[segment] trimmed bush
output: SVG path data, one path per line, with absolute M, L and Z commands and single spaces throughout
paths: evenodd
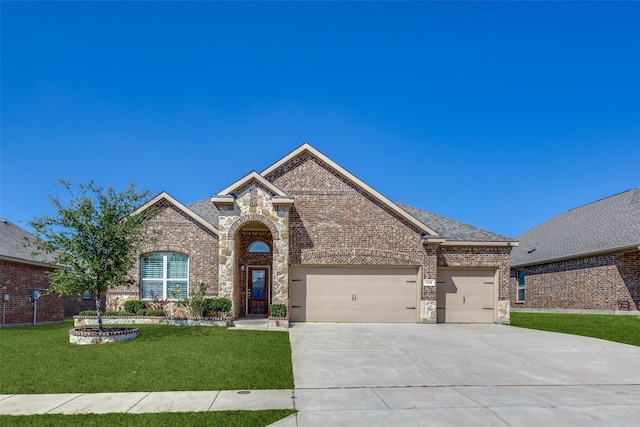
M 129 300 L 124 302 L 123 307 L 124 305 L 124 310 L 129 313 L 139 314 L 140 311 L 146 309 L 148 304 L 144 301 L 140 300 Z
M 286 317 L 287 315 L 287 305 L 283 304 L 270 304 L 269 308 L 270 314 L 273 317 Z
M 206 306 L 205 310 L 206 314 L 224 313 L 225 314 L 231 311 L 232 303 L 230 299 L 226 298 L 205 298 Z
M 137 314 L 135 313 L 126 312 L 112 311 L 106 311 L 102 314 L 105 316 L 134 316 Z
M 95 310 L 85 310 L 79 312 L 79 316 L 97 316 L 97 311 Z
M 164 310 L 145 309 L 138 312 L 138 315 L 143 316 L 161 316 L 161 317 L 166 315 L 164 311 Z

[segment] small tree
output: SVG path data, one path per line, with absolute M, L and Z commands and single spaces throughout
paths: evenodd
M 52 290 L 63 295 L 68 295 L 90 291 L 95 294 L 99 328 L 103 332 L 101 298 L 111 288 L 119 285 L 135 283 L 128 276 L 128 272 L 135 264 L 135 256 L 146 237 L 144 230 L 145 221 L 155 213 L 150 209 L 136 215 L 131 214 L 149 197 L 149 191 L 138 192 L 132 183 L 122 192 L 116 192 L 112 187 L 106 188 L 95 185 L 92 180 L 87 184 L 77 184 L 77 192 L 73 191 L 71 183 L 60 179 L 59 184 L 68 192 L 70 197 L 66 204 L 58 195 L 47 195 L 55 211 L 54 215 L 36 218 L 28 223 L 33 228 L 37 237 L 35 244 L 39 251 L 53 255 L 52 263 L 63 266 L 50 274 Z

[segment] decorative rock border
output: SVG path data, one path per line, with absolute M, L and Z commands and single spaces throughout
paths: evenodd
M 271 317 L 271 315 L 268 319 L 268 327 L 270 328 L 274 327 L 281 328 L 289 328 L 290 324 L 289 319 L 288 317 Z
M 93 344 L 102 344 L 126 341 L 137 338 L 139 331 L 137 328 L 107 328 L 103 331 L 101 331 L 97 328 L 74 328 L 69 330 L 70 339 L 70 343 L 82 345 Z
M 146 324 L 172 325 L 177 326 L 230 326 L 232 321 L 231 317 L 225 318 L 172 318 L 160 316 L 102 316 L 103 325 L 123 325 Z M 89 326 L 94 326 L 98 325 L 97 316 L 74 316 L 74 326 L 78 327 Z

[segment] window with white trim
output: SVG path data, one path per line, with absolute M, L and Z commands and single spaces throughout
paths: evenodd
M 158 252 L 147 254 L 142 256 L 141 261 L 141 277 L 142 299 L 183 299 L 187 297 L 188 291 L 189 256 L 183 254 L 167 252 Z
M 517 280 L 517 302 L 521 302 L 525 301 L 525 270 L 518 270 L 516 274 Z

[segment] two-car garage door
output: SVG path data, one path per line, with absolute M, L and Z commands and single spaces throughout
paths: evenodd
M 292 266 L 290 273 L 290 287 L 291 320 L 296 321 L 325 322 L 379 322 L 416 323 L 418 319 L 418 267 L 322 267 L 321 266 Z

